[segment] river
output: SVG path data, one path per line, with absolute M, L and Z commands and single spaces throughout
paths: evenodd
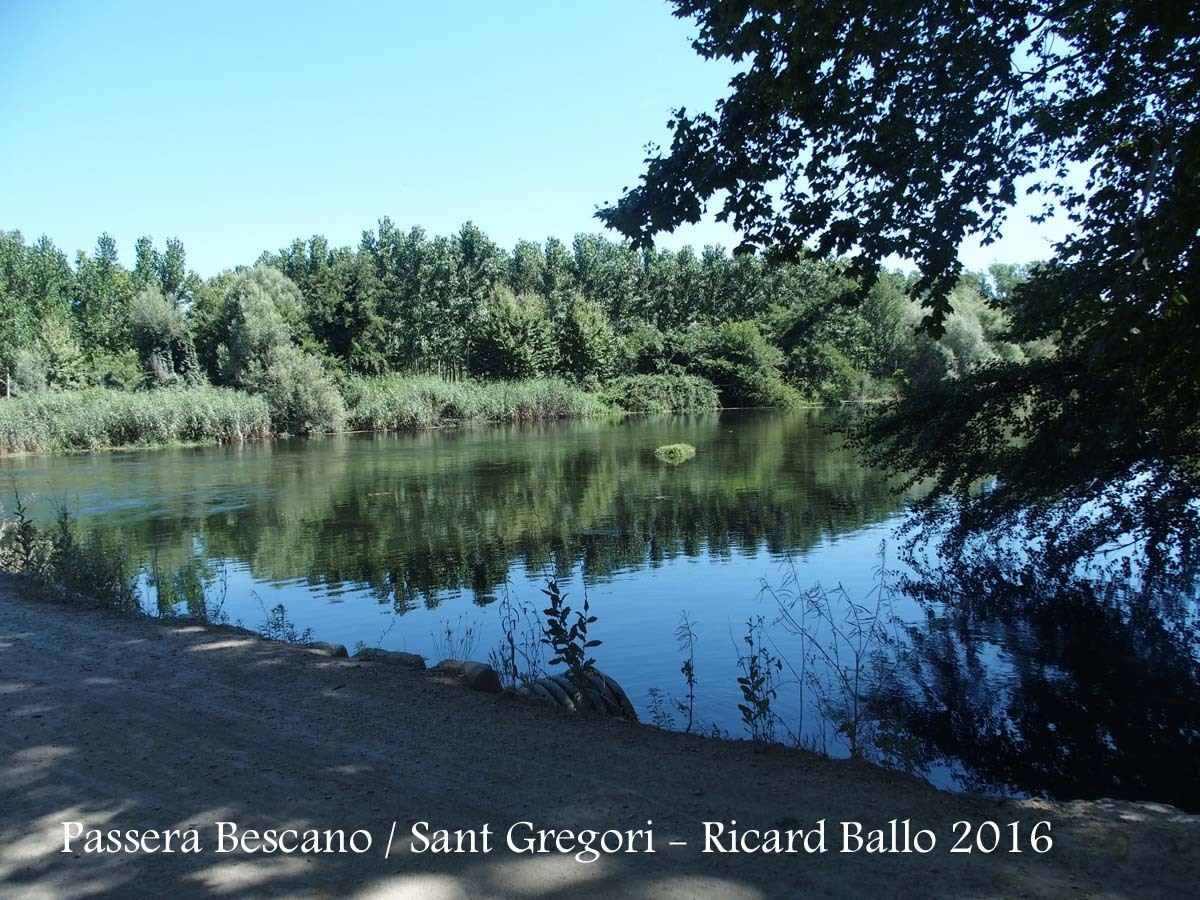
M 812 410 L 786 414 L 758 411 L 522 427 L 477 427 L 407 434 L 339 436 L 265 444 L 20 458 L 5 462 L 38 518 L 49 520 L 56 502 L 65 502 L 81 523 L 140 567 L 143 598 L 151 612 L 185 612 L 200 583 L 228 621 L 260 629 L 281 605 L 288 624 L 321 640 L 407 650 L 433 658 L 466 647 L 476 659 L 501 646 L 503 614 L 543 608 L 547 581 L 556 577 L 574 607 L 589 603 L 597 665 L 624 685 L 643 719 L 710 732 L 745 738 L 738 659 L 760 645 L 773 673 L 772 736 L 845 756 L 852 732 L 866 754 L 952 789 L 1065 798 L 1111 796 L 1158 800 L 1200 810 L 1200 690 L 1187 639 L 1174 639 L 1118 610 L 977 616 L 966 622 L 895 592 L 879 605 L 880 562 L 899 570 L 896 529 L 904 517 L 904 499 L 880 473 L 865 468 L 827 427 L 832 414 Z M 689 705 L 677 632 L 685 613 L 693 629 L 694 703 Z M 654 448 L 679 441 L 695 445 L 696 457 L 676 466 L 655 459 Z M 825 589 L 791 607 L 802 634 L 780 622 L 780 604 L 817 585 Z M 834 669 L 862 674 L 858 716 Z M 846 626 L 853 602 L 866 610 L 866 640 Z M 160 602 L 151 571 L 174 587 Z M 758 644 L 746 644 L 748 625 L 761 621 Z

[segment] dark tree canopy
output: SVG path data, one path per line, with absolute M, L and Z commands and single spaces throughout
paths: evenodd
M 1196 559 L 1200 481 L 1200 322 L 1197 277 L 1200 243 L 1200 7 L 1179 2 L 1012 2 L 946 3 L 675 0 L 676 16 L 695 18 L 701 30 L 694 46 L 703 57 L 734 60 L 740 69 L 713 114 L 675 113 L 670 151 L 651 155 L 640 184 L 598 216 L 637 243 L 699 218 L 710 200 L 745 237 L 745 246 L 783 255 L 845 255 L 865 288 L 890 253 L 913 259 L 921 273 L 913 288 L 929 311 L 924 327 L 940 335 L 961 270 L 956 247 L 971 233 L 993 240 L 1022 183 L 1071 218 L 1071 234 L 1025 284 L 995 301 L 1010 316 L 1013 340 L 1052 343 L 1054 352 L 1027 362 L 997 362 L 930 393 L 917 394 L 874 419 L 862 438 L 881 461 L 935 484 L 929 507 L 951 497 L 961 501 L 958 537 L 1017 520 L 1055 532 L 1069 557 L 1133 535 L 1160 569 Z M 997 475 L 997 488 L 969 502 L 972 483 Z M 1072 170 L 1087 173 L 1084 185 L 1073 184 Z
M 1131 229 L 1136 218 L 1148 220 L 1131 238 L 1145 251 L 1158 221 L 1194 244 L 1196 218 L 1178 205 L 1190 171 L 1194 179 L 1197 138 L 1199 13 L 1187 3 L 982 2 L 940 4 L 851 0 L 783 3 L 766 0 L 674 0 L 677 17 L 695 17 L 701 32 L 693 47 L 704 57 L 732 59 L 741 69 L 713 114 L 674 113 L 671 151 L 649 157 L 642 183 L 598 216 L 638 244 L 700 217 L 709 200 L 720 200 L 719 219 L 730 222 L 744 237 L 744 246 L 789 256 L 810 252 L 848 256 L 869 277 L 891 253 L 915 260 L 923 276 L 916 288 L 929 302 L 935 327 L 947 312 L 946 298 L 962 271 L 956 247 L 970 233 L 996 238 L 1005 210 L 1016 201 L 1017 180 L 1029 175 L 1046 199 L 1075 213 L 1094 237 L 1115 226 Z M 1090 192 L 1073 191 L 1065 181 L 1071 164 L 1092 165 Z M 1130 250 L 1113 246 L 1113 263 Z M 1187 250 L 1173 241 L 1172 255 Z

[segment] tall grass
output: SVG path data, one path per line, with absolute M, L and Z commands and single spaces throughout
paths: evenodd
M 610 409 L 592 395 L 560 379 L 540 379 L 520 381 L 451 382 L 432 377 L 402 376 L 385 376 L 371 379 L 351 378 L 346 388 L 350 427 L 359 430 L 383 431 L 433 427 L 460 422 L 505 422 L 522 423 L 603 415 Z
M 16 399 L 0 400 L 0 452 L 7 453 L 102 449 L 110 447 L 195 442 L 234 442 L 268 438 L 272 433 L 269 409 L 264 399 L 228 389 L 205 386 L 130 392 L 102 389 L 43 393 Z
M 0 402 L 0 453 L 45 452 L 178 443 L 233 442 L 270 438 L 274 433 L 269 402 L 264 397 L 230 389 L 205 386 L 133 392 L 99 389 L 42 393 Z M 374 379 L 350 378 L 345 389 L 351 429 L 381 431 L 432 427 L 460 422 L 506 422 L 523 423 L 604 415 L 612 410 L 594 396 L 560 379 L 481 382 L 450 382 L 431 377 L 389 376 Z M 337 428 L 331 422 L 320 427 Z

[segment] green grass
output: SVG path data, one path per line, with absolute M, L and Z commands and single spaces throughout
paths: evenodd
M 538 379 L 522 381 L 467 381 L 451 382 L 432 377 L 387 376 L 373 379 L 355 378 L 349 381 L 346 391 L 350 427 L 356 430 L 385 431 L 434 427 L 461 422 L 504 422 L 523 423 L 604 415 L 611 410 L 594 396 L 560 379 Z
M 618 378 L 601 393 L 601 399 L 629 412 L 642 413 L 700 412 L 716 410 L 720 405 L 717 388 L 708 380 L 696 376 L 659 374 L 661 375 L 631 375 Z
M 14 399 L 0 399 L 0 453 L 94 450 L 114 447 L 182 443 L 235 442 L 268 438 L 272 433 L 269 411 L 265 400 L 236 391 L 208 386 L 132 392 L 103 389 L 50 392 Z
M 672 464 L 679 464 L 693 458 L 696 453 L 695 446 L 684 443 L 659 446 L 654 452 L 656 457 L 660 460 Z

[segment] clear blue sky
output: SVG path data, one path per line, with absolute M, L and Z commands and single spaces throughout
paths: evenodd
M 138 235 L 183 238 L 190 266 L 205 276 L 318 232 L 337 244 L 353 244 L 385 214 L 402 227 L 419 224 L 432 233 L 450 233 L 470 219 L 502 245 L 602 229 L 592 212 L 637 179 L 647 141 L 667 142 L 665 124 L 671 107 L 706 108 L 723 93 L 732 68 L 702 61 L 689 47 L 694 28 L 657 0 L 557 0 L 425 2 L 229 2 L 181 3 L 0 0 L 0 229 L 19 228 L 29 239 L 48 233 L 67 253 L 92 248 L 100 231 L 112 233 L 127 264 Z M 1000 246 L 963 249 L 968 264 L 1046 257 L 1047 228 L 1013 227 Z M 732 230 L 710 221 L 662 240 L 668 246 L 736 243 Z

